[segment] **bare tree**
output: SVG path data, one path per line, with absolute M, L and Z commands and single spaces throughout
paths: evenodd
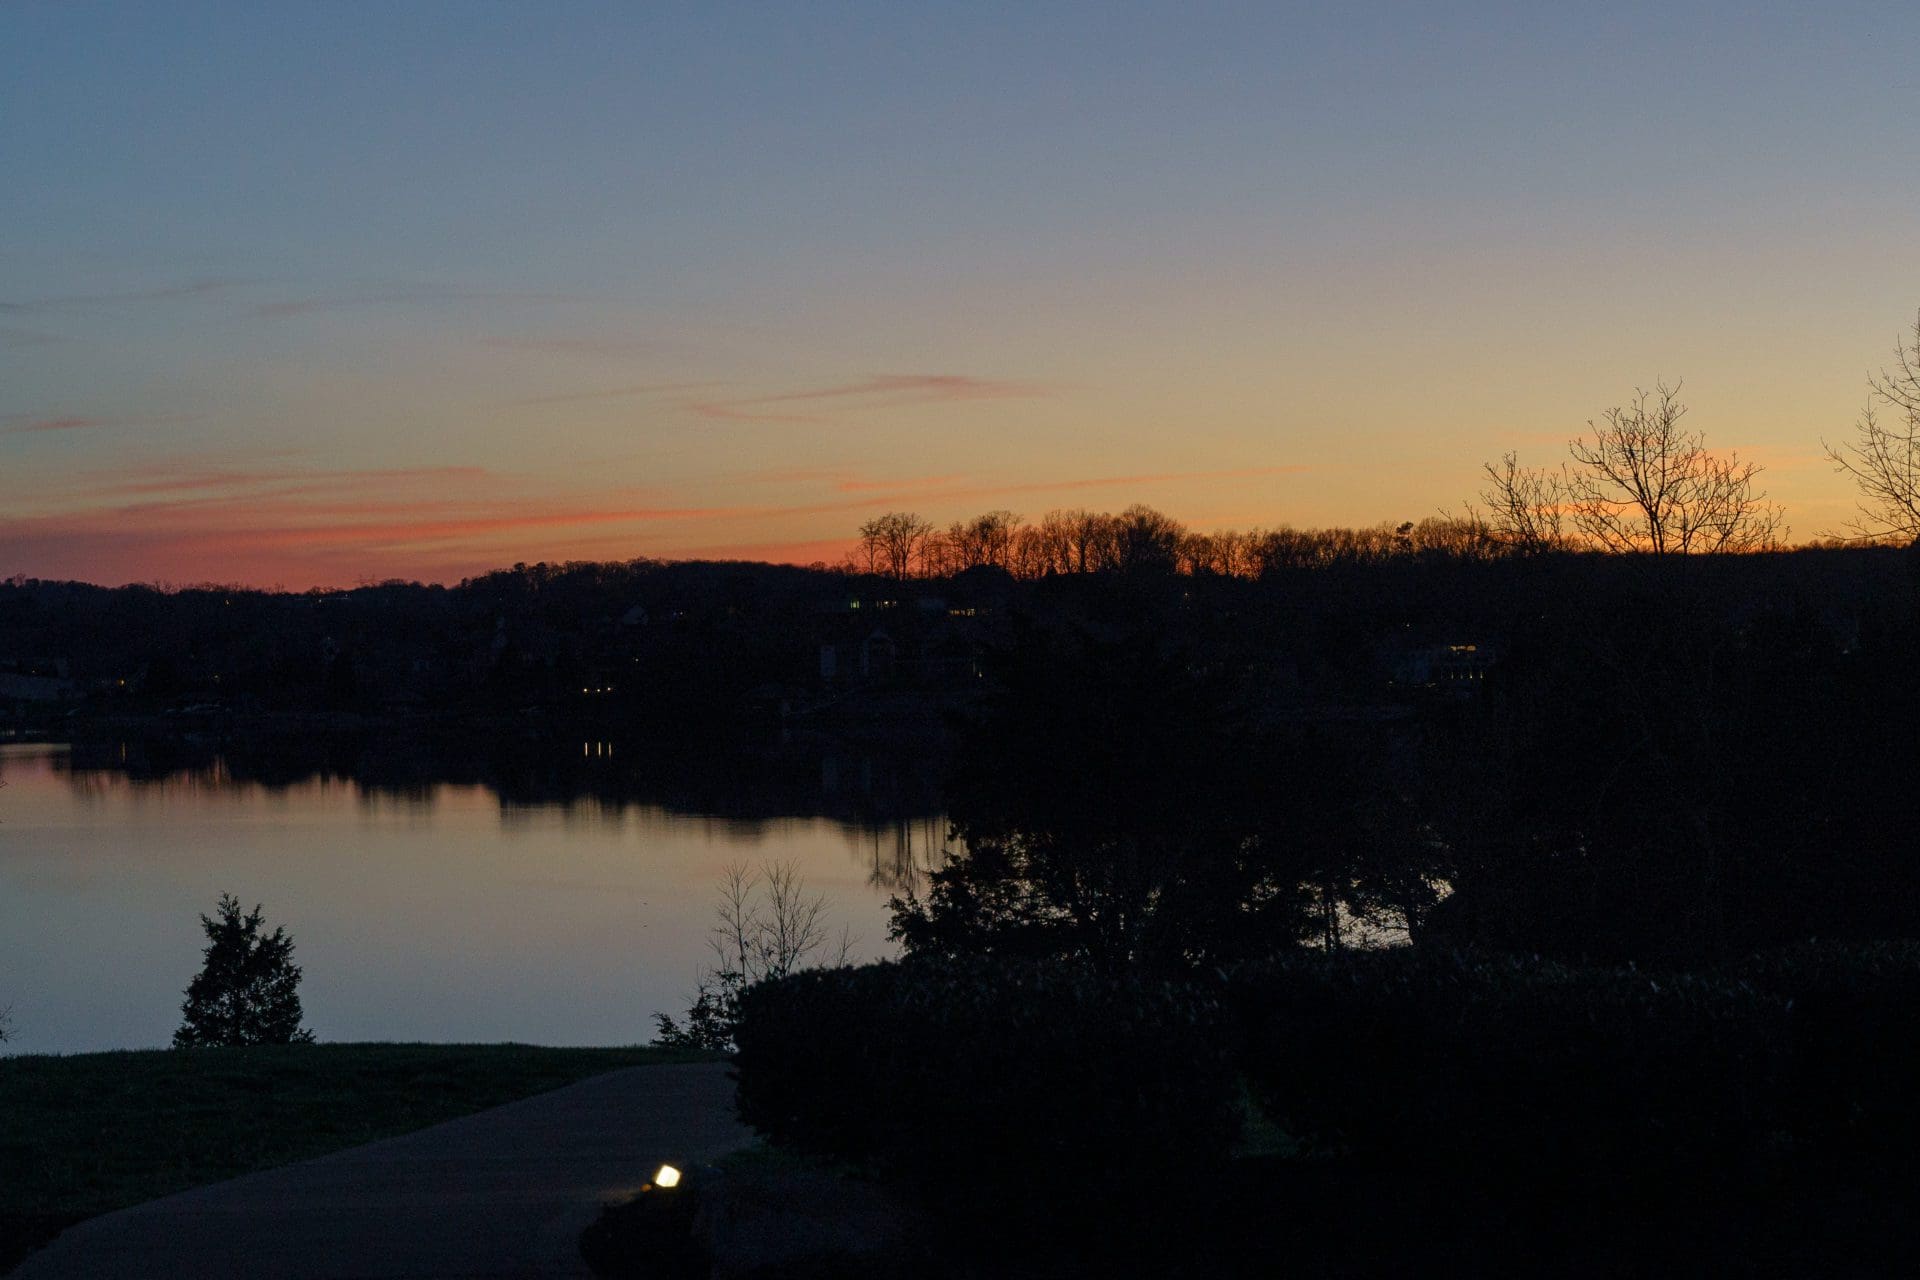
M 1463 516 L 1445 514 L 1425 518 L 1416 525 L 1413 534 L 1416 551 L 1422 554 L 1458 559 L 1486 559 L 1497 553 L 1500 545 L 1486 521 L 1471 509 Z
M 1112 518 L 1105 514 L 1078 509 L 1065 514 L 1069 532 L 1069 572 L 1080 573 L 1097 572 L 1109 566 L 1112 556 Z
M 904 580 L 920 567 L 928 539 L 933 532 L 933 526 L 914 513 L 890 512 L 869 520 L 860 527 L 861 546 L 873 548 L 872 555 L 877 567 L 896 579 Z
M 700 975 L 696 996 L 682 1024 L 666 1014 L 655 1013 L 656 1045 L 730 1050 L 742 992 L 757 982 L 779 978 L 816 963 L 846 964 L 854 941 L 844 928 L 836 943 L 827 933 L 828 898 L 806 892 L 795 863 L 768 863 L 756 874 L 741 862 L 725 866 L 709 942 L 716 963 Z M 832 945 L 831 961 L 822 957 Z
M 862 524 L 859 529 L 859 541 L 847 555 L 847 567 L 850 572 L 869 574 L 879 573 L 883 560 L 883 544 L 879 519 L 874 519 Z
M 1020 540 L 1025 550 L 1025 558 L 1031 576 L 1036 577 L 1073 572 L 1074 539 L 1072 514 L 1055 509 L 1046 513 L 1037 524 L 1022 530 Z
M 1837 469 L 1853 477 L 1860 491 L 1859 519 L 1848 525 L 1860 538 L 1920 540 L 1920 320 L 1917 316 L 1911 341 L 1896 339 L 1894 367 L 1869 376 L 1870 396 L 1856 427 L 1855 441 L 1841 448 L 1822 442 L 1826 453 Z
M 1009 570 L 1017 577 L 1025 579 L 1038 579 L 1055 570 L 1050 546 L 1051 532 L 1042 524 L 1024 525 L 1015 531 L 1011 540 Z
M 965 567 L 965 522 L 957 521 L 950 524 L 946 531 L 933 530 L 927 535 L 920 552 L 920 565 L 925 576 L 936 578 L 951 576 Z
M 937 540 L 943 553 L 943 572 L 953 573 L 988 565 L 1011 569 L 1014 565 L 1017 536 L 1023 525 L 1023 518 L 1017 513 L 1000 509 L 966 520 L 952 523 L 944 536 Z
M 1608 409 L 1600 420 L 1588 422 L 1593 438 L 1573 440 L 1569 447 L 1573 465 L 1566 472 L 1574 524 L 1590 545 L 1600 550 L 1660 555 L 1762 550 L 1778 546 L 1784 529 L 1781 509 L 1753 485 L 1762 468 L 1732 455 L 1722 458 L 1708 452 L 1702 435 L 1679 425 L 1687 410 L 1677 397 L 1681 386 L 1657 383 L 1654 392 L 1638 390 L 1632 403 Z
M 1112 541 L 1111 566 L 1121 570 L 1137 570 L 1149 568 L 1176 569 L 1178 562 L 1178 548 L 1186 531 L 1179 522 L 1144 504 L 1133 504 L 1117 516 L 1109 518 Z
M 1177 549 L 1177 564 L 1180 572 L 1192 576 L 1219 573 L 1220 549 L 1214 534 L 1200 532 L 1188 532 L 1181 537 Z
M 1528 468 L 1520 466 L 1516 452 L 1508 451 L 1498 464 L 1487 463 L 1484 468 L 1488 481 L 1480 497 L 1488 512 L 1487 523 L 1494 538 L 1509 550 L 1522 554 L 1537 554 L 1566 548 L 1569 544 L 1566 521 L 1571 495 L 1566 469 Z

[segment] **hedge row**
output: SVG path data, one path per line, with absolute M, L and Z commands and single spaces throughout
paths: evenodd
M 742 1118 L 775 1141 L 878 1168 L 961 1204 L 1036 1195 L 1052 1202 L 1063 1185 L 1114 1186 L 1205 1166 L 1229 1151 L 1242 1084 L 1285 1130 L 1323 1151 L 1490 1186 L 1517 1181 L 1584 1197 L 1708 1184 L 1773 1152 L 1828 1153 L 1841 1160 L 1908 1158 L 1920 1130 L 1920 944 L 1799 947 L 1707 974 L 1669 976 L 1428 950 L 1338 954 L 1294 953 L 1186 987 L 1029 965 L 921 961 L 804 973 L 751 989 L 742 1001 L 738 1065 Z
M 1910 1166 L 1920 1135 L 1920 942 L 1897 941 L 1872 943 L 1806 944 L 1759 956 L 1729 970 L 1727 974 L 1785 1003 L 1789 1013 L 1789 1078 L 1783 1091 L 1782 1122 L 1801 1146 L 1856 1165 L 1866 1162 Z
M 1299 1137 L 1382 1163 L 1417 1166 L 1482 1181 L 1548 1180 L 1582 1196 L 1609 1195 L 1624 1177 L 1666 1184 L 1707 1181 L 1739 1166 L 1773 1142 L 1773 1107 L 1784 1068 L 1785 1012 L 1782 1003 L 1733 980 L 1564 967 L 1535 960 L 1407 951 L 1288 956 L 1235 972 L 1228 988 L 1241 1038 L 1239 1056 L 1255 1096 L 1270 1116 Z
M 1168 1162 L 1187 1168 L 1221 1159 L 1235 1136 L 1237 1083 L 1216 1001 L 1191 988 L 1136 979 L 1103 977 L 1059 966 L 909 962 L 804 972 L 750 989 L 741 1000 L 737 1064 L 741 1118 L 778 1143 L 883 1169 L 943 1198 L 1056 1201 L 1064 1187 L 1148 1180 Z

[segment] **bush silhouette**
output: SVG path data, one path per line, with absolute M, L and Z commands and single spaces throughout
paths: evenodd
M 243 915 L 236 897 L 223 893 L 217 908 L 217 918 L 199 917 L 209 940 L 202 969 L 187 988 L 183 1024 L 175 1033 L 173 1043 L 176 1048 L 312 1043 L 312 1031 L 301 1028 L 302 1007 L 296 990 L 303 972 L 291 960 L 294 940 L 279 926 L 269 935 L 263 935 L 264 918 L 260 905 Z

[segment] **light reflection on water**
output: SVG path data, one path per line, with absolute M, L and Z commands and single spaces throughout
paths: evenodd
M 555 1044 L 623 1044 L 647 1039 L 654 1010 L 680 1012 L 707 955 L 705 938 L 722 869 L 734 862 L 794 861 L 808 887 L 831 898 L 833 928 L 850 927 L 858 958 L 887 954 L 885 899 L 934 862 L 943 844 L 944 820 L 935 812 L 861 813 L 838 794 L 758 796 L 732 815 L 633 797 L 633 786 L 520 773 L 511 781 L 362 780 L 328 771 L 296 771 L 266 784 L 221 757 L 147 771 L 119 750 L 89 748 L 82 762 L 61 746 L 0 743 L 0 1007 L 13 1006 L 14 1052 L 62 1052 L 163 1045 L 178 1022 L 182 991 L 201 959 L 197 916 L 228 890 L 295 935 L 308 1023 L 323 1040 L 518 1041 Z

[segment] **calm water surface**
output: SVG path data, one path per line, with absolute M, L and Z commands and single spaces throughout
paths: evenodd
M 540 772 L 537 785 L 410 778 L 403 787 L 328 771 L 291 770 L 267 783 L 217 755 L 189 766 L 139 770 L 112 749 L 0 743 L 0 1007 L 13 1006 L 13 1052 L 59 1052 L 165 1045 L 178 1023 L 182 991 L 198 967 L 203 939 L 197 913 L 209 912 L 220 893 L 264 904 L 269 924 L 285 924 L 306 974 L 301 990 L 308 1023 L 322 1040 L 514 1041 L 577 1046 L 645 1042 L 654 1010 L 681 1012 L 705 957 L 717 883 L 728 863 L 794 862 L 812 889 L 831 899 L 835 928 L 845 925 L 860 957 L 885 954 L 886 897 L 941 845 L 942 820 L 932 812 L 863 814 L 845 798 L 872 786 L 872 762 L 822 757 L 798 770 L 803 780 L 737 806 L 708 790 L 704 801 L 638 799 L 621 775 L 587 770 L 572 751 L 564 769 Z M 580 744 L 587 766 L 612 746 Z

